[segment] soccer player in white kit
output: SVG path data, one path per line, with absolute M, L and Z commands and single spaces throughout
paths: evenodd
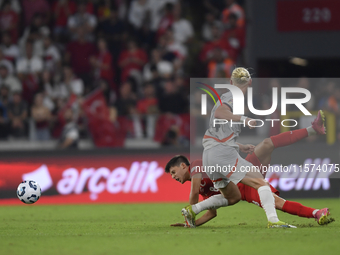
M 275 208 L 275 200 L 268 184 L 258 169 L 239 155 L 239 150 L 247 153 L 250 148 L 236 142 L 237 138 L 241 131 L 241 124 L 235 124 L 235 122 L 244 122 L 250 128 L 256 125 L 256 121 L 247 117 L 233 114 L 233 97 L 230 91 L 221 96 L 222 106 L 219 102 L 213 108 L 211 113 L 209 127 L 203 138 L 203 164 L 206 173 L 214 184 L 215 188 L 219 189 L 223 196 L 213 196 L 205 201 L 211 209 L 227 206 L 235 204 L 241 200 L 241 195 L 236 183 L 240 182 L 257 190 L 260 198 L 261 204 L 266 214 L 268 221 L 268 227 L 295 228 L 295 227 L 279 220 Z M 234 70 L 231 77 L 231 84 L 238 87 L 245 94 L 252 81 L 250 74 L 245 68 L 239 67 Z M 188 223 L 191 227 L 195 227 L 195 215 L 202 210 L 197 203 L 196 205 L 190 205 L 182 209 L 182 213 Z M 214 127 L 214 119 L 223 119 L 229 122 L 226 124 L 216 124 Z M 217 166 L 221 167 L 218 170 Z

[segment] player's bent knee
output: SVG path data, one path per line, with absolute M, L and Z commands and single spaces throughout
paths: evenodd
M 265 138 L 263 141 L 263 145 L 269 150 L 273 150 L 275 148 L 273 143 L 271 139 L 269 138 Z
M 237 194 L 233 194 L 235 195 L 229 198 L 227 198 L 228 200 L 229 205 L 233 205 L 237 203 L 241 200 L 241 194 L 239 193 Z

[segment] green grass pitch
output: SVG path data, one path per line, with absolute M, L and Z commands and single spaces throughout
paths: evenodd
M 318 208 L 329 207 L 335 222 L 325 226 L 320 226 L 312 219 L 304 219 L 278 211 L 279 218 L 299 227 L 298 229 L 266 229 L 266 216 L 260 207 L 243 202 L 231 207 L 218 209 L 218 217 L 206 224 L 195 229 L 190 229 L 168 226 L 172 223 L 183 222 L 180 210 L 186 204 L 161 204 L 85 205 L 40 205 L 6 206 L 0 207 L 0 254 L 117 254 L 254 254 L 339 254 L 340 218 L 340 199 L 302 199 L 298 201 L 305 205 Z

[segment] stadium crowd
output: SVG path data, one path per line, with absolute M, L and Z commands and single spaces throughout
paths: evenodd
M 195 9 L 189 7 L 196 4 L 193 0 L 53 0 L 0 0 L 0 139 L 60 140 L 60 147 L 77 146 L 78 139 L 91 137 L 95 140 L 98 134 L 108 132 L 112 138 L 119 137 L 120 143 L 94 142 L 98 146 L 122 146 L 125 137 L 138 138 L 147 137 L 166 145 L 187 144 L 190 138 L 189 95 L 189 77 L 205 77 L 214 78 L 229 77 L 235 65 L 244 64 L 244 54 L 246 27 L 246 17 L 242 5 L 243 1 L 227 0 L 204 0 L 202 6 Z M 313 107 L 321 105 L 339 114 L 340 91 L 334 92 L 329 85 L 329 94 L 324 94 Z M 101 103 L 108 122 L 98 122 L 96 114 L 91 114 L 91 110 L 94 106 L 92 99 L 93 94 Z M 107 126 L 104 132 L 102 126 Z

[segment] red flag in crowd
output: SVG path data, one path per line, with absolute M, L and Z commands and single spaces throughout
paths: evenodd
M 109 116 L 109 109 L 107 105 L 104 97 L 101 90 L 97 90 L 87 96 L 84 101 L 82 106 L 85 113 L 88 119 L 88 125 L 94 142 L 97 147 L 122 147 L 124 143 L 126 134 L 123 127 L 121 127 L 119 123 L 114 123 L 110 121 Z

